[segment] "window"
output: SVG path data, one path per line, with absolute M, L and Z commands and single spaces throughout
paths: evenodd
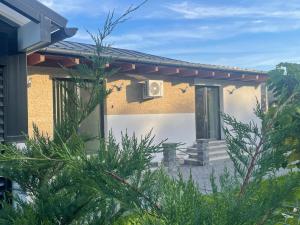
M 219 87 L 207 86 L 196 86 L 196 133 L 197 139 L 217 139 L 217 140 L 221 139 L 220 120 L 220 112 Z
M 74 102 L 74 98 L 68 96 L 67 89 L 74 90 L 71 92 L 81 97 L 81 101 L 86 102 L 91 98 L 88 91 L 84 88 L 80 88 L 70 79 L 55 78 L 53 81 L 53 99 L 54 121 L 54 128 L 58 125 L 68 116 L 72 119 L 73 116 L 75 120 L 77 110 L 76 109 L 76 105 Z M 104 125 L 103 106 L 99 104 L 91 114 L 80 124 L 79 133 L 83 134 L 89 137 L 104 137 Z M 98 147 L 100 141 L 94 140 L 87 142 L 87 151 L 91 152 L 95 151 Z
M 67 96 L 67 91 L 68 89 L 73 90 L 74 94 L 78 94 L 78 91 L 76 86 L 74 82 L 73 82 L 69 79 L 56 79 L 56 77 L 53 81 L 53 105 L 54 125 L 55 127 L 61 123 L 64 119 L 66 119 L 67 114 L 72 111 L 76 112 L 76 104 L 71 102 L 73 101 Z M 72 115 L 75 116 L 77 115 Z

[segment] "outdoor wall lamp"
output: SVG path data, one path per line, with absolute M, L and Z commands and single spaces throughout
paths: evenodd
M 189 87 L 188 85 L 184 88 L 179 88 L 183 94 L 186 93 Z
M 122 83 L 119 85 L 113 85 L 113 88 L 116 88 L 117 91 L 121 91 L 123 87 L 124 84 Z
M 27 81 L 27 88 L 31 87 L 32 79 L 30 77 Z
M 234 88 L 230 90 L 227 90 L 230 96 L 231 95 L 232 95 L 236 89 L 237 88 Z

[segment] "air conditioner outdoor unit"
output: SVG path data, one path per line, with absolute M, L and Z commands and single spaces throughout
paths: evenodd
M 145 81 L 143 93 L 143 98 L 146 99 L 160 97 L 164 96 L 163 95 L 163 81 L 161 80 L 149 80 Z

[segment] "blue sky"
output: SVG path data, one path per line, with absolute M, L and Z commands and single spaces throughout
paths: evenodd
M 135 50 L 157 55 L 194 62 L 223 65 L 266 70 L 271 69 L 280 62 L 300 62 L 300 0 L 192 0 L 149 0 L 140 10 L 131 15 L 131 19 L 118 27 L 108 41 L 117 47 Z M 142 1 L 132 0 L 39 0 L 66 17 L 69 21 L 69 26 L 79 27 L 78 35 L 70 40 L 81 42 L 91 43 L 90 38 L 85 30 L 95 32 L 101 26 L 108 11 L 115 9 L 117 13 L 121 13 L 132 4 L 137 4 Z

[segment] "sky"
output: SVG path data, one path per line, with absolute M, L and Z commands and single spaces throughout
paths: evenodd
M 191 62 L 248 68 L 262 70 L 269 70 L 275 67 L 279 62 L 293 62 L 300 63 L 300 0 L 181 0 L 150 0 L 138 10 L 134 12 L 126 22 L 119 25 L 106 42 L 116 47 L 135 50 L 147 53 Z M 91 39 L 87 32 L 96 33 L 97 29 L 102 27 L 104 19 L 109 11 L 115 10 L 116 15 L 119 15 L 132 5 L 137 5 L 143 0 L 39 0 L 44 4 L 53 9 L 68 19 L 69 26 L 79 28 L 77 35 L 69 40 L 86 43 L 92 43 Z

